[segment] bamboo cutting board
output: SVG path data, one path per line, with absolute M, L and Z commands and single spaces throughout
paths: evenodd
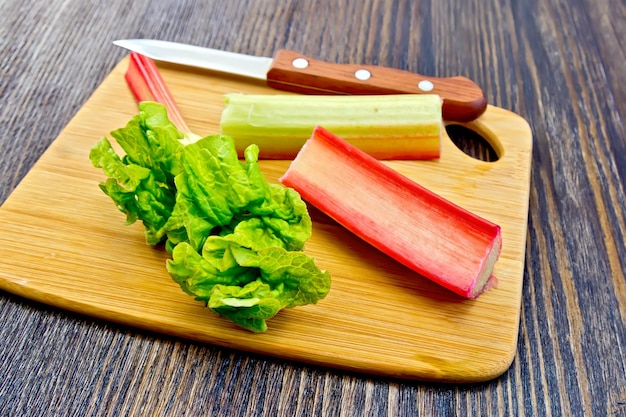
M 90 164 L 87 153 L 99 138 L 126 124 L 138 110 L 123 77 L 129 61 L 125 58 L 110 74 L 0 208 L 0 288 L 31 299 L 82 314 L 192 340 L 297 361 L 365 373 L 401 378 L 453 382 L 483 381 L 497 377 L 508 369 L 516 353 L 525 252 L 532 140 L 528 124 L 516 114 L 491 106 L 479 120 L 466 125 L 488 139 L 501 156 L 497 162 L 482 162 L 463 154 L 446 136 L 440 161 L 387 161 L 395 169 L 454 202 L 502 226 L 503 251 L 494 271 L 500 285 L 474 300 L 465 300 L 430 282 L 369 246 L 312 208 L 313 236 L 304 250 L 332 275 L 332 287 L 328 296 L 318 304 L 285 310 L 268 322 L 269 330 L 261 335 L 245 331 L 220 318 L 182 291 L 165 270 L 166 252 L 146 245 L 141 224 L 124 225 L 125 217 L 97 187 L 105 176 Z M 279 93 L 264 86 L 240 78 L 161 63 L 160 69 L 192 131 L 199 134 L 217 133 L 225 92 Z M 287 169 L 289 161 L 263 161 L 261 167 L 272 182 Z

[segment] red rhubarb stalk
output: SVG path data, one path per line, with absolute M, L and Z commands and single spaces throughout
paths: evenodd
M 304 199 L 334 219 L 346 228 L 378 249 L 425 277 L 466 298 L 474 298 L 495 281 L 490 278 L 501 249 L 501 231 L 500 227 L 452 203 L 404 176 L 323 128 L 317 126 L 280 181 L 285 185 L 298 191 Z
M 187 136 L 191 131 L 187 125 L 174 99 L 153 60 L 143 55 L 131 51 L 129 66 L 125 75 L 127 83 L 135 99 L 138 103 L 144 101 L 154 101 L 162 104 L 166 107 L 169 120 L 182 132 Z

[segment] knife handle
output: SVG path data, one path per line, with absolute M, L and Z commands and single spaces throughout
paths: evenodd
M 483 91 L 472 81 L 467 78 L 460 76 L 442 78 L 425 76 L 397 69 L 370 65 L 340 64 L 329 63 L 313 59 L 289 50 L 278 50 L 267 74 L 267 85 L 273 88 L 299 93 L 320 95 L 329 94 L 372 95 L 395 94 L 438 94 L 443 100 L 443 120 L 465 122 L 473 120 L 480 116 L 487 108 L 487 101 Z

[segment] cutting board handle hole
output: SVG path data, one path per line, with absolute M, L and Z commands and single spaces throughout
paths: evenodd
M 492 144 L 488 139 L 475 130 L 459 124 L 447 124 L 445 127 L 447 134 L 456 147 L 466 154 L 476 159 L 487 162 L 494 162 L 498 160 L 501 154 Z

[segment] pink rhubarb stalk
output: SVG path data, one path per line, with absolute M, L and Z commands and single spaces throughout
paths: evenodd
M 162 104 L 166 107 L 169 120 L 186 136 L 194 136 L 185 121 L 173 97 L 153 60 L 143 55 L 131 51 L 129 59 L 130 61 L 125 77 L 127 83 L 137 103 L 144 101 L 153 101 Z
M 323 128 L 318 126 L 305 144 L 280 180 L 284 185 L 294 188 L 306 200 L 362 239 L 421 275 L 466 298 L 475 298 L 485 289 L 493 284 L 492 271 L 501 249 L 501 231 L 500 227 L 452 203 L 402 175 Z

